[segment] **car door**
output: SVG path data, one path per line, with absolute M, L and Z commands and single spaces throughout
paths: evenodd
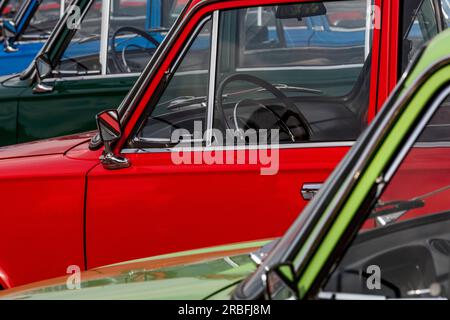
M 138 121 L 126 129 L 127 139 L 121 151 L 132 162 L 130 168 L 113 171 L 107 170 L 100 165 L 88 174 L 86 210 L 86 233 L 88 268 L 124 260 L 220 244 L 280 236 L 292 222 L 353 143 L 359 133 L 368 123 L 368 113 L 375 111 L 376 99 L 369 99 L 376 91 L 378 70 L 379 30 L 366 29 L 366 22 L 349 26 L 347 32 L 336 32 L 333 46 L 321 46 L 317 42 L 310 46 L 302 39 L 311 31 L 298 16 L 289 15 L 290 10 L 278 10 L 277 5 L 286 9 L 298 9 L 305 19 L 311 18 L 298 7 L 291 7 L 282 1 L 248 2 L 253 8 L 242 7 L 233 9 L 230 1 L 209 5 L 210 13 L 189 22 L 196 24 L 182 27 L 184 37 L 192 39 L 173 43 L 170 56 L 159 65 L 168 66 L 160 83 L 153 79 L 147 81 L 156 92 L 146 103 L 139 102 L 145 109 L 142 114 L 131 114 Z M 359 10 L 367 20 L 367 1 L 324 2 L 326 13 L 320 5 L 312 12 L 326 17 L 336 11 Z M 273 100 L 272 91 L 283 101 L 293 100 L 303 116 L 285 117 L 286 127 L 276 122 L 292 111 L 279 105 L 280 101 Z M 252 138 L 275 125 L 279 130 L 280 144 Z M 239 129 L 245 129 L 244 143 L 229 146 L 224 138 L 228 136 L 227 129 Z M 251 99 L 267 103 L 274 112 L 255 103 L 253 110 L 243 105 Z M 306 138 L 304 118 L 310 122 L 314 135 Z M 238 130 L 233 130 L 235 142 L 241 138 Z M 237 105 L 242 107 L 237 113 L 232 110 Z M 353 33 L 354 43 L 347 41 Z M 245 79 L 256 79 L 254 84 Z

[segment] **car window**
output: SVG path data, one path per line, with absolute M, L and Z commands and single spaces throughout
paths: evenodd
M 68 46 L 64 52 L 55 69 L 54 77 L 68 77 L 82 75 L 93 75 L 101 73 L 100 54 L 101 15 L 102 1 L 96 0 L 89 8 L 80 25 L 75 25 L 76 19 L 69 20 L 68 22 L 76 31 Z M 76 15 L 76 11 L 71 8 L 67 9 L 73 11 L 69 14 Z
M 164 0 L 166 1 L 162 1 L 163 10 L 162 19 L 162 23 L 161 25 L 166 28 L 170 28 L 175 22 L 175 21 L 179 16 L 186 5 L 188 1 L 189 0 Z
M 198 137 L 194 137 L 194 127 L 195 123 L 204 128 L 206 116 L 206 98 L 208 94 L 208 87 L 211 41 L 211 21 L 207 21 L 189 47 L 181 62 L 174 73 L 168 85 L 161 96 L 153 111 L 145 122 L 143 128 L 138 135 L 141 140 L 149 141 L 159 145 L 171 144 L 172 140 L 172 134 L 177 130 L 183 131 L 184 135 L 179 139 L 194 140 L 192 139 L 202 140 L 202 136 Z
M 147 5 L 148 1 L 143 1 L 117 0 L 112 2 L 109 25 L 108 40 L 108 55 L 107 74 L 119 73 L 140 72 L 145 66 L 161 39 L 155 35 L 147 33 L 148 22 L 147 15 L 148 10 Z M 155 43 L 149 41 L 156 36 Z M 151 38 L 147 40 L 146 36 Z
M 370 81 L 371 57 L 371 29 L 366 27 L 368 1 L 339 1 L 307 4 L 283 5 L 224 11 L 220 15 L 218 69 L 216 82 L 215 128 L 227 136 L 227 130 L 240 130 L 258 135 L 273 129 L 278 130 L 280 143 L 336 141 L 350 141 L 355 139 L 366 125 Z M 318 11 L 310 16 L 296 17 L 288 12 L 295 12 L 296 5 L 300 13 L 303 8 L 318 6 Z M 257 139 L 260 145 L 266 142 L 255 138 L 246 142 L 253 145 Z
M 435 3 L 431 0 L 414 0 L 412 1 L 403 1 L 402 5 L 403 7 L 402 49 L 401 60 L 401 74 L 405 70 L 408 64 L 417 52 L 423 45 L 439 33 L 438 23 L 436 19 Z
M 62 0 L 43 0 L 37 10 L 25 31 L 24 35 L 29 37 L 34 36 L 46 37 L 50 35 L 50 34 L 60 17 L 61 9 L 60 5 Z
M 106 60 L 106 68 L 102 69 L 100 61 L 101 39 L 101 16 L 102 0 L 97 0 L 90 8 L 87 14 L 63 55 L 58 67 L 60 76 L 81 75 L 110 74 L 139 73 L 143 70 L 169 30 L 161 25 L 161 16 L 155 17 L 150 11 L 157 10 L 162 14 L 160 6 L 154 5 L 156 1 L 139 0 L 135 1 L 127 0 L 117 0 L 111 1 L 109 18 Z M 174 15 L 172 10 L 164 13 Z
M 446 99 L 438 109 L 405 157 L 375 204 L 369 217 L 363 225 L 356 238 L 324 288 L 324 292 L 332 292 L 352 294 L 376 295 L 391 298 L 449 298 L 450 238 L 450 118 L 449 107 L 450 99 Z
M 155 109 L 167 111 L 172 120 L 166 123 L 166 140 L 173 129 L 174 120 L 184 122 L 188 109 L 191 114 L 200 110 L 203 116 L 209 92 L 206 87 L 214 85 L 214 103 L 209 116 L 213 121 L 211 128 L 202 127 L 204 132 L 209 129 L 223 137 L 228 135 L 227 131 L 247 130 L 257 135 L 264 130 L 279 130 L 280 143 L 320 141 L 353 141 L 367 125 L 367 111 L 369 100 L 372 31 L 366 22 L 369 2 L 363 0 L 345 1 L 258 7 L 224 11 L 219 13 L 216 80 L 211 83 L 207 83 L 208 58 L 204 56 L 202 66 L 206 69 L 195 70 L 196 74 L 181 90 L 169 90 Z M 148 121 L 140 135 L 141 139 L 151 137 L 153 121 Z M 174 86 L 180 77 L 174 76 L 168 87 Z M 249 138 L 248 143 L 268 143 Z M 212 140 L 217 145 L 221 143 L 213 135 Z M 167 105 L 160 103 L 169 101 L 170 109 L 166 110 Z M 302 17 L 298 14 L 316 10 Z M 197 82 L 201 74 L 201 87 Z
M 441 0 L 442 9 L 443 13 L 443 17 L 447 25 L 447 27 L 450 27 L 450 0 Z
M 180 11 L 184 8 L 184 4 L 180 4 L 180 1 L 164 1 L 161 8 L 157 1 L 153 1 L 141 0 L 137 1 L 125 0 L 117 0 L 113 2 L 112 13 L 110 17 L 110 22 L 108 44 L 109 44 L 107 73 L 111 74 L 118 73 L 137 73 L 142 71 L 147 64 L 159 45 L 163 40 L 168 30 L 175 21 Z

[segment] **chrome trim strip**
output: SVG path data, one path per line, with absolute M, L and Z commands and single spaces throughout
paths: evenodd
M 261 150 L 288 149 L 329 148 L 338 147 L 352 147 L 355 142 L 319 142 L 315 143 L 303 143 L 280 145 L 275 146 L 265 145 L 239 146 L 221 146 L 199 147 L 183 147 L 161 148 L 125 148 L 120 152 L 124 154 L 147 153 L 168 153 L 184 151 L 194 152 L 223 151 L 251 150 L 255 150 L 259 149 Z
M 242 72 L 257 71 L 274 71 L 297 70 L 336 70 L 356 68 L 362 68 L 364 64 L 348 64 L 346 65 L 342 65 L 320 66 L 302 66 L 280 67 L 258 67 L 250 68 L 252 67 L 240 68 L 236 68 L 236 71 Z
M 109 17 L 111 9 L 111 0 L 102 0 L 102 12 L 101 25 L 100 44 L 100 48 L 99 57 L 101 68 L 101 75 L 105 75 L 107 71 L 107 59 L 108 49 L 109 27 Z
M 64 15 L 65 9 L 65 0 L 60 0 L 60 18 Z
M 214 109 L 215 93 L 216 71 L 217 64 L 218 44 L 219 20 L 219 11 L 215 10 L 213 14 L 212 26 L 211 43 L 210 63 L 209 74 L 209 90 L 208 95 L 207 118 L 206 145 L 211 147 L 212 141 L 213 115 Z
M 43 83 L 51 83 L 63 81 L 73 81 L 89 79 L 99 79 L 118 78 L 135 77 L 139 77 L 140 73 L 126 73 L 124 74 L 116 74 L 96 75 L 88 75 L 69 77 L 55 78 L 51 78 L 45 79 L 44 78 Z
M 450 147 L 450 141 L 443 141 L 429 142 L 423 141 L 425 142 L 417 142 L 414 144 L 414 148 L 446 148 Z

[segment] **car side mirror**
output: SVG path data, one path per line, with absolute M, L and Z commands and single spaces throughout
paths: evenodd
M 266 296 L 268 300 L 299 300 L 299 292 L 297 287 L 295 271 L 293 265 L 290 263 L 284 263 L 271 268 L 267 271 L 263 277 L 263 281 L 265 282 Z
M 37 76 L 37 83 L 33 90 L 34 93 L 46 93 L 51 92 L 53 91 L 53 87 L 45 84 L 42 81 L 50 75 L 51 75 L 52 71 L 52 67 L 50 62 L 45 55 L 46 54 L 41 54 L 36 58 L 35 63 L 35 68 Z
M 320 2 L 321 3 L 307 3 L 303 4 L 283 5 L 278 6 L 276 12 L 276 19 L 295 19 L 302 20 L 303 18 L 323 15 L 327 15 L 327 10 L 324 4 Z
M 100 139 L 104 146 L 104 151 L 101 157 L 101 161 L 104 168 L 109 170 L 113 170 L 125 168 L 129 167 L 131 164 L 128 159 L 114 154 L 111 147 L 113 143 L 119 140 L 122 136 L 122 129 L 119 116 L 117 110 L 107 110 L 100 113 L 96 116 L 97 126 L 99 131 Z

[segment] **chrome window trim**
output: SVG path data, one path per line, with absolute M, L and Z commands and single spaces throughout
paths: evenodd
M 44 79 L 42 83 L 51 83 L 67 81 L 74 81 L 90 79 L 100 79 L 117 78 L 138 77 L 139 77 L 140 73 L 122 73 L 120 74 L 109 74 L 101 75 L 103 74 L 91 75 L 87 75 L 71 77 L 51 78 Z
M 101 32 L 100 30 L 100 45 L 99 60 L 101 68 L 101 74 L 106 76 L 107 70 L 107 59 L 108 53 L 109 23 L 111 12 L 111 1 L 107 0 L 103 0 L 102 3 Z
M 339 70 L 344 69 L 361 68 L 365 65 L 363 64 L 349 64 L 345 65 L 341 65 L 319 66 L 294 66 L 288 67 L 290 66 L 282 67 L 240 67 L 236 68 L 236 71 L 242 72 L 253 71 L 271 71 L 298 70 Z
M 193 147 L 189 148 L 183 147 L 155 148 L 126 148 L 122 149 L 121 153 L 126 154 L 158 153 L 170 153 L 183 151 L 186 152 L 196 152 L 200 151 L 204 152 L 215 151 L 227 151 L 250 150 L 262 150 L 281 149 L 279 150 L 288 149 L 308 149 L 325 148 L 348 147 L 352 147 L 355 142 L 353 141 L 343 141 L 339 142 L 322 142 L 302 143 L 279 145 L 262 145 L 240 146 L 220 146 L 198 147 Z
M 217 66 L 218 45 L 219 21 L 219 11 L 217 10 L 213 12 L 212 24 L 211 39 L 210 61 L 208 91 L 208 96 L 207 113 L 206 115 L 207 119 L 206 124 L 207 128 L 206 135 L 206 142 L 207 146 L 211 146 L 212 140 L 212 133 L 214 114 L 215 90 Z
M 212 19 L 211 15 L 207 15 L 201 20 L 192 33 L 189 38 L 184 45 L 183 49 L 180 52 L 178 56 L 172 65 L 168 70 L 169 74 L 173 75 L 179 65 L 194 41 L 199 34 L 200 36 L 200 32 L 204 25 Z

